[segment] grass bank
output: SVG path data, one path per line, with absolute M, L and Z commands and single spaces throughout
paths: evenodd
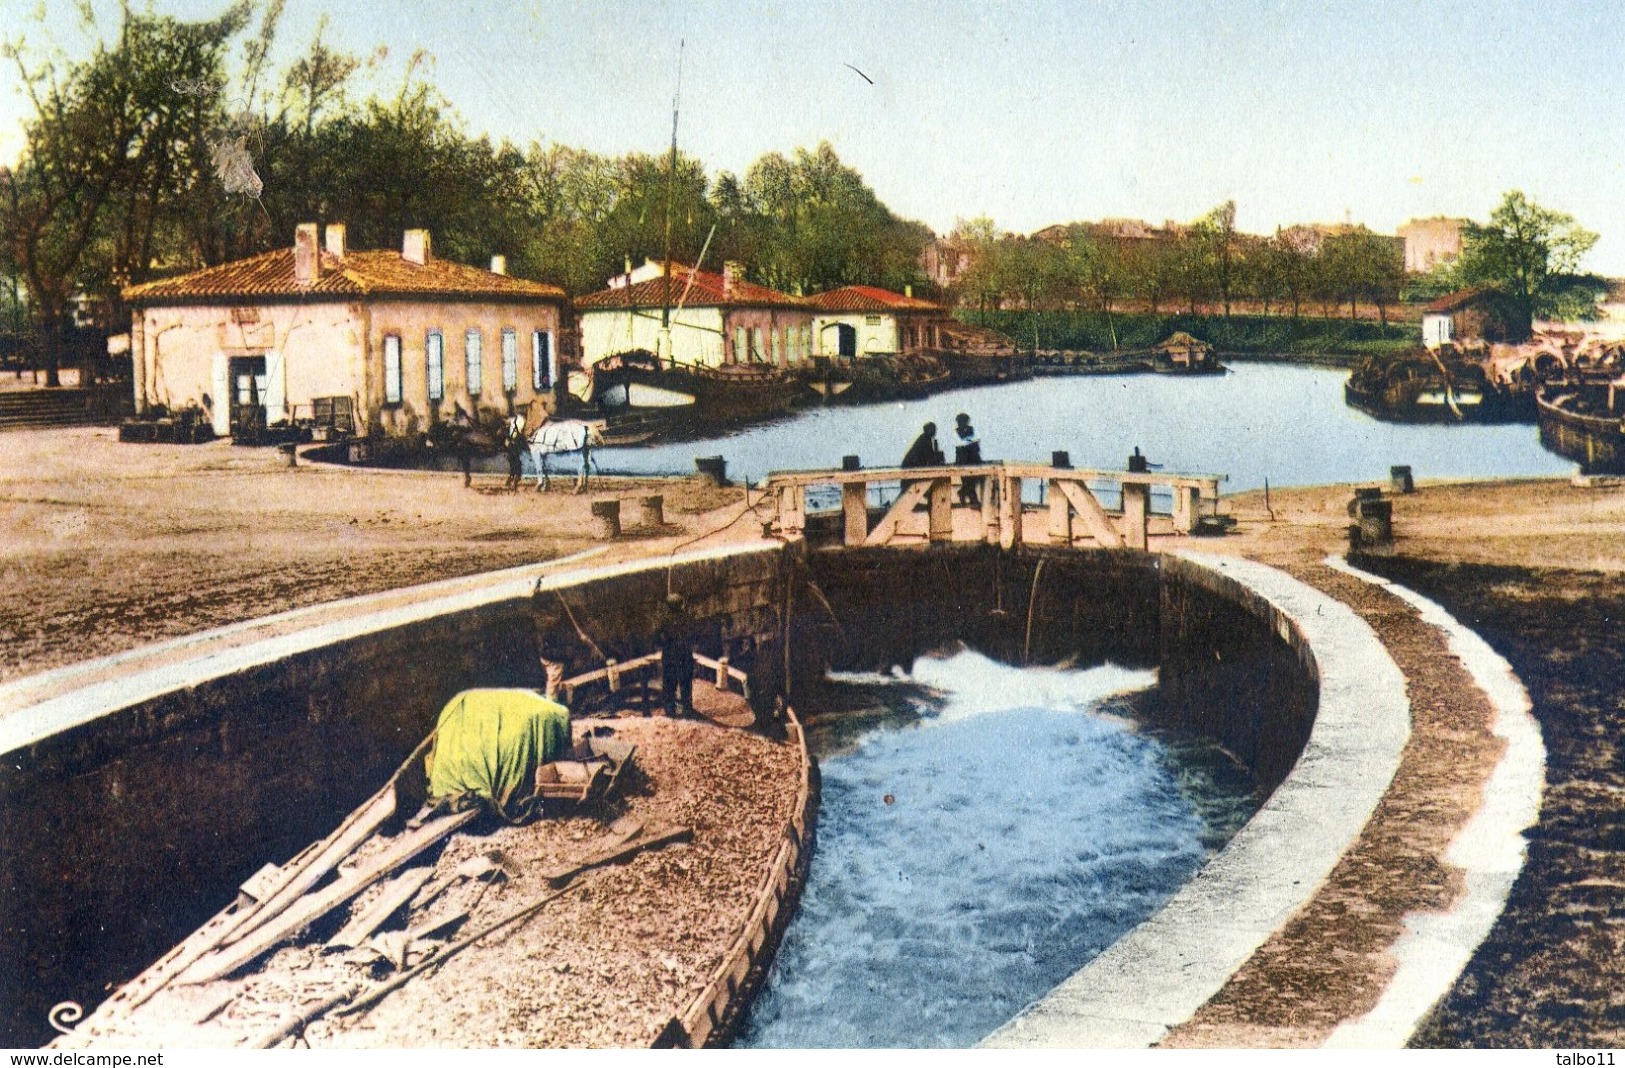
M 1304 359 L 1348 365 L 1368 356 L 1393 354 L 1417 347 L 1419 340 L 1415 323 L 1384 324 L 1358 320 L 1252 315 L 1209 315 L 1121 313 L 1108 317 L 1101 312 L 1047 311 L 1004 311 L 980 312 L 962 309 L 955 314 L 963 320 L 996 329 L 1015 339 L 1022 348 L 1054 349 L 1105 352 L 1112 350 L 1114 327 L 1118 349 L 1149 348 L 1176 331 L 1186 331 L 1216 347 L 1221 353 L 1260 358 Z

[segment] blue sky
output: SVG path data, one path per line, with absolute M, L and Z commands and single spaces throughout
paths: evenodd
M 1604 235 L 1589 266 L 1625 275 L 1625 112 L 1608 101 L 1625 48 L 1625 8 L 1611 3 L 1419 2 L 1415 0 L 1180 2 L 1160 0 L 1073 0 L 1067 3 L 811 2 L 699 0 L 333 3 L 289 0 L 278 46 L 284 58 L 303 48 L 326 10 L 329 42 L 360 54 L 386 44 L 390 56 L 372 76 L 376 88 L 391 91 L 416 48 L 434 54 L 431 76 L 473 129 L 519 141 L 554 140 L 610 153 L 660 150 L 667 142 L 680 39 L 685 40 L 681 144 L 713 168 L 741 171 L 760 153 L 829 140 L 895 210 L 946 231 L 958 216 L 990 215 L 1005 228 L 1026 232 L 1054 222 L 1115 216 L 1187 220 L 1232 197 L 1243 229 L 1263 232 L 1291 222 L 1354 220 L 1388 232 L 1408 218 L 1442 213 L 1484 218 L 1507 189 L 1519 188 Z M 69 8 L 36 23 L 27 0 L 0 3 L 0 34 L 54 40 L 73 55 L 88 47 Z M 22 101 L 11 69 L 0 72 L 0 158 L 15 158 Z M 224 2 L 153 0 L 156 9 L 190 17 L 217 13 Z

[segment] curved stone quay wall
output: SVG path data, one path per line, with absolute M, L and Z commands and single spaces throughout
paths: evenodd
M 257 867 L 293 854 L 364 798 L 426 732 L 446 698 L 469 685 L 540 685 L 539 645 L 583 668 L 646 652 L 668 589 L 682 593 L 710 630 L 710 646 L 753 674 L 753 698 L 763 707 L 814 684 L 826 667 L 883 669 L 955 638 L 1013 663 L 1100 662 L 1161 667 L 1160 700 L 1150 714 L 1221 742 L 1271 788 L 1285 781 L 1316 727 L 1323 667 L 1297 623 L 1277 602 L 1209 562 L 1105 549 L 1001 552 L 981 545 L 817 552 L 772 543 L 587 571 L 550 573 L 546 564 L 288 614 L 274 635 L 253 641 L 202 636 L 149 666 L 102 664 L 55 673 L 54 689 L 28 679 L 0 688 L 0 926 L 9 961 L 0 972 L 1 1040 L 14 1044 L 44 1041 L 45 1009 L 60 999 L 92 1004 L 218 910 Z M 1321 833 L 1324 828 L 1279 824 L 1258 834 Z

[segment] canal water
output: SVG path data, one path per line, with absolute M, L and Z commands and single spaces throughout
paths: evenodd
M 1105 666 L 1086 670 L 1018 669 L 966 650 L 946 658 L 920 658 L 907 676 L 836 676 L 882 698 L 890 714 L 857 730 L 815 724 L 808 734 L 819 754 L 823 785 L 814 861 L 798 911 L 737 1045 L 753 1047 L 962 1047 L 974 1044 L 1156 910 L 1253 812 L 1258 801 L 1248 776 L 1213 746 L 1185 742 L 1138 727 L 1126 714 L 1130 703 L 1155 684 L 1155 673 Z
M 1345 405 L 1342 390 L 1347 371 L 1243 361 L 1222 376 L 1149 375 L 1039 378 L 1011 384 L 949 391 L 921 400 L 871 406 L 810 408 L 790 417 L 704 440 L 595 451 L 594 458 L 605 473 L 692 474 L 695 456 L 724 455 L 731 478 L 759 479 L 773 469 L 838 468 L 844 455 L 855 454 L 871 468 L 896 465 L 925 421 L 935 422 L 950 458 L 955 414 L 968 412 L 982 440 L 982 455 L 989 460 L 1047 461 L 1054 450 L 1067 450 L 1074 466 L 1119 469 L 1135 447 L 1168 471 L 1228 475 L 1222 493 L 1278 486 L 1386 480 L 1390 464 L 1409 464 L 1418 478 L 1554 475 L 1572 472 L 1574 464 L 1542 449 L 1535 425 L 1413 425 L 1384 423 Z

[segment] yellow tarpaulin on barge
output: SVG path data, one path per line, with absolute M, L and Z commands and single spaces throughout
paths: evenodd
M 490 800 L 505 819 L 519 817 L 512 804 L 532 796 L 537 767 L 566 755 L 572 746 L 569 712 L 565 707 L 531 689 L 477 689 L 464 691 L 453 697 L 440 712 L 434 746 L 428 760 L 430 802 L 471 794 Z

